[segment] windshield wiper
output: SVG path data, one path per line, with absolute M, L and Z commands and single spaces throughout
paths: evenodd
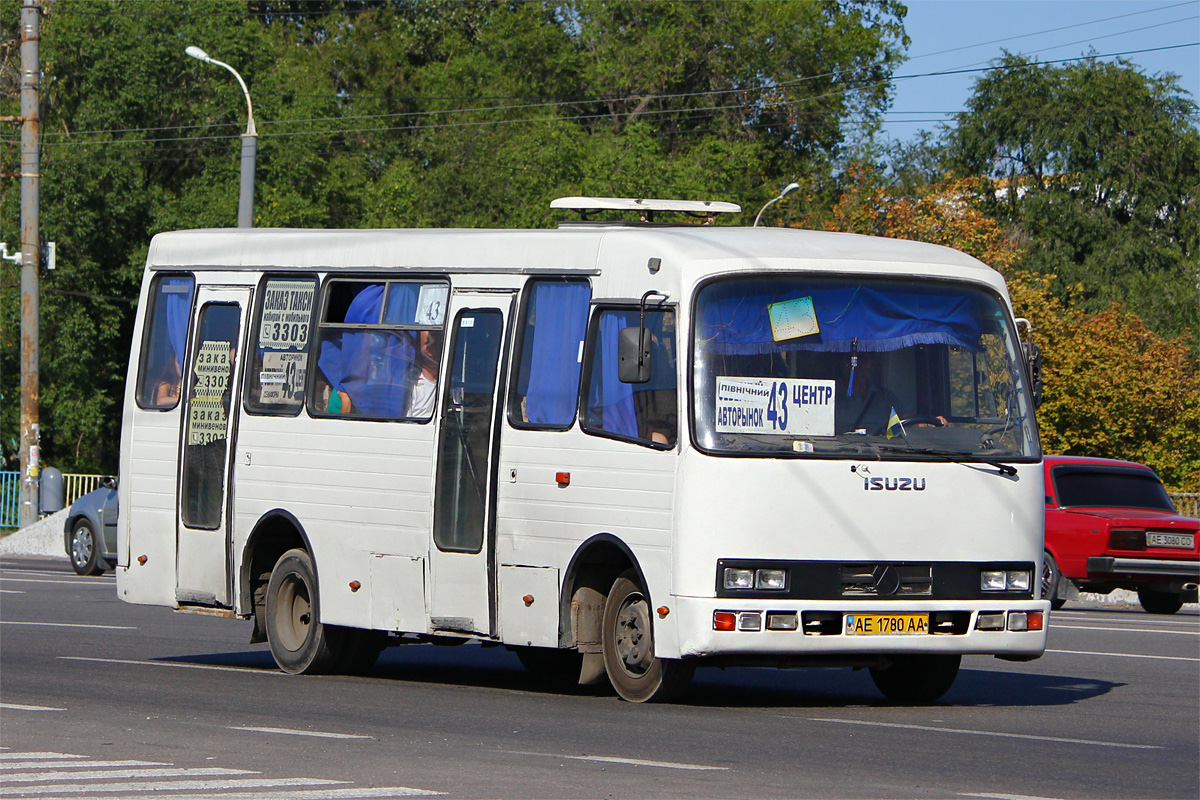
M 888 452 L 929 456 L 949 462 L 962 463 L 980 463 L 995 467 L 1001 474 L 1013 476 L 1017 474 L 1016 468 L 997 459 L 963 452 L 928 448 L 914 448 L 891 445 L 878 445 L 878 450 Z

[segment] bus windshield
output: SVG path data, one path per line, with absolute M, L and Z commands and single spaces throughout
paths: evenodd
M 1001 300 L 990 292 L 961 283 L 848 276 L 793 275 L 724 279 L 707 284 L 698 294 L 695 308 L 692 418 L 697 446 L 709 452 L 749 455 L 905 458 L 1020 459 L 1037 457 L 1039 449 L 1020 346 Z

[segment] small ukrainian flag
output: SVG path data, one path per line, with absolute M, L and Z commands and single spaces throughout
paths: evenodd
M 886 438 L 890 440 L 897 435 L 907 436 L 896 411 L 893 406 L 891 409 L 886 431 Z

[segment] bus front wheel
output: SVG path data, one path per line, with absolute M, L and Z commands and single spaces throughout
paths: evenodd
M 268 584 L 266 602 L 266 632 L 272 655 L 280 669 L 290 674 L 320 674 L 332 671 L 337 664 L 341 649 L 334 642 L 340 630 L 323 625 L 320 620 L 315 572 L 310 555 L 302 549 L 293 549 L 284 553 L 275 564 Z
M 687 688 L 694 672 L 694 664 L 680 660 L 654 657 L 652 613 L 644 592 L 637 582 L 636 573 L 629 571 L 615 580 L 605 603 L 602 633 L 602 645 L 605 668 L 611 683 L 618 695 L 629 702 L 665 702 L 679 695 Z
M 870 672 L 874 684 L 890 701 L 906 704 L 921 704 L 933 702 L 945 694 L 955 681 L 961 661 L 961 655 L 922 654 L 918 655 L 898 655 L 890 657 L 887 667 L 871 667 Z

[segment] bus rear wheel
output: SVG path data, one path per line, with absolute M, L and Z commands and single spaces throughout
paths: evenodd
M 890 657 L 890 663 L 884 667 L 871 667 L 870 673 L 875 686 L 891 701 L 906 704 L 921 704 L 933 702 L 945 694 L 955 681 L 961 661 L 961 655 L 898 655 Z
M 664 702 L 675 698 L 687 688 L 694 672 L 694 664 L 680 660 L 655 658 L 651 609 L 644 592 L 637 582 L 636 573 L 629 571 L 616 579 L 605 602 L 602 633 L 602 646 L 605 666 L 610 682 L 620 697 L 631 702 Z
M 284 553 L 275 564 L 268 584 L 266 600 L 266 632 L 272 655 L 280 669 L 290 674 L 320 674 L 330 672 L 337 666 L 341 650 L 339 639 L 342 630 L 321 624 L 315 573 L 310 555 L 302 549 L 293 549 Z

